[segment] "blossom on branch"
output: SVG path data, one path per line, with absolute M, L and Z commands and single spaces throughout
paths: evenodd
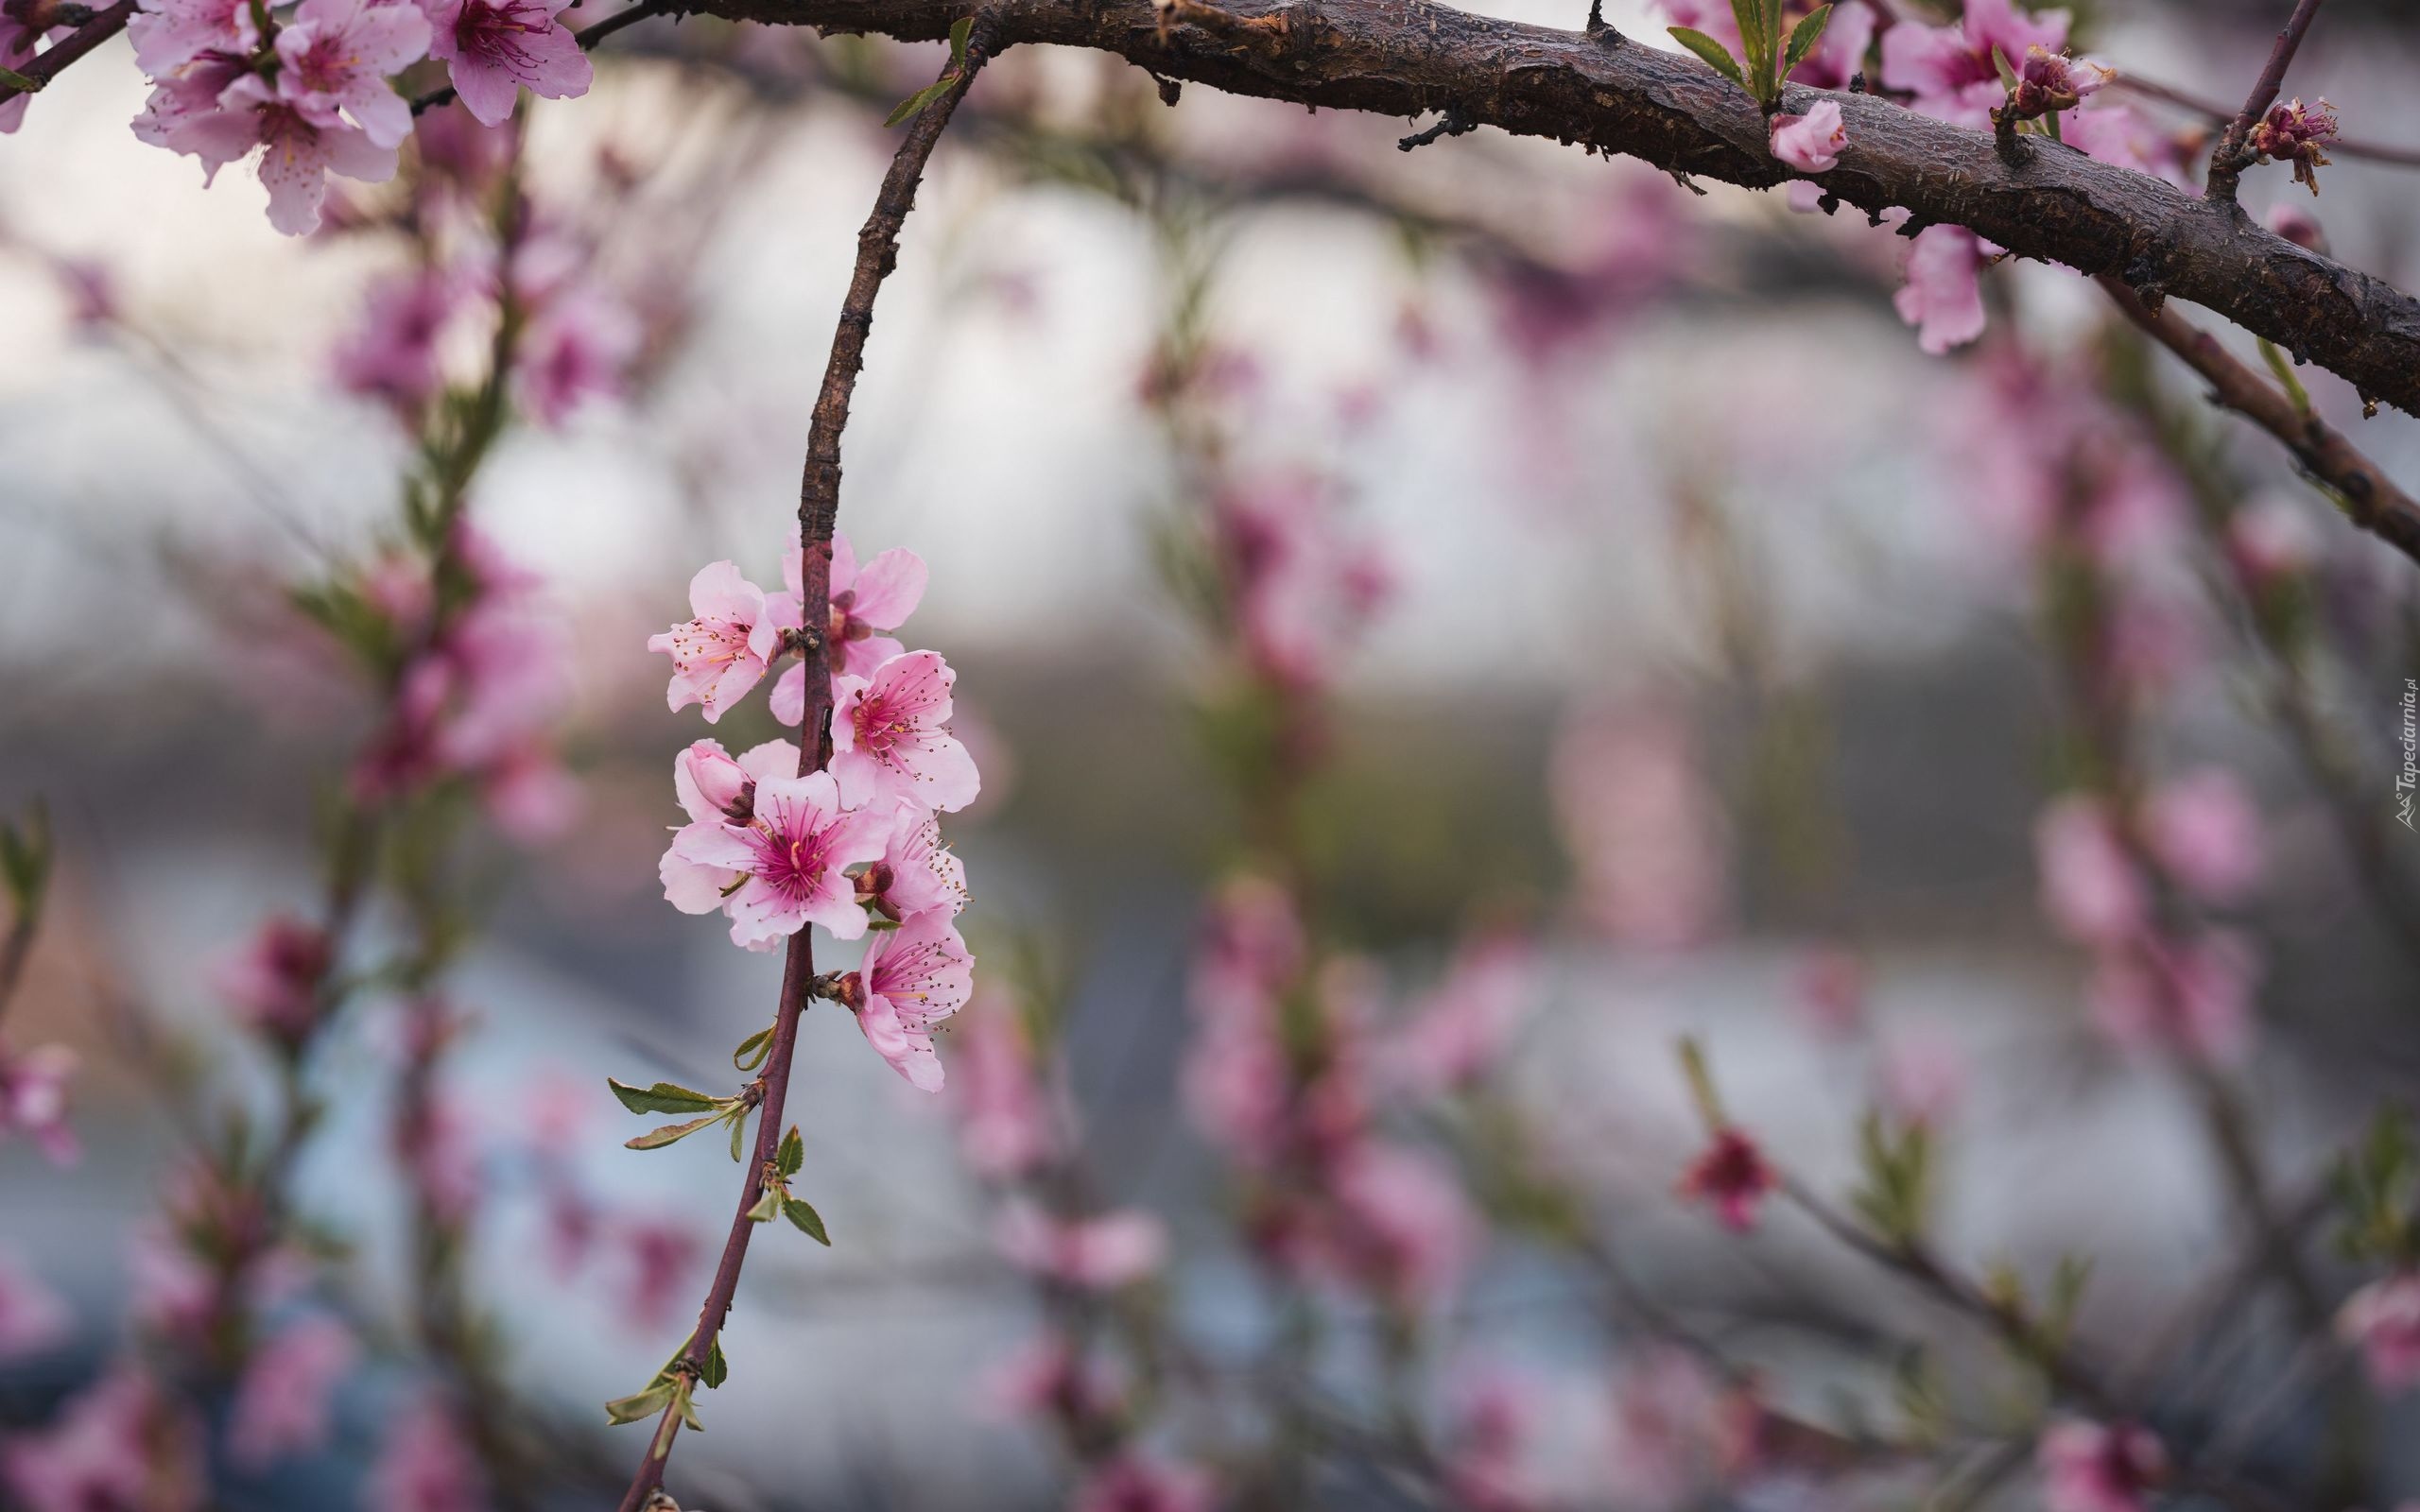
M 693 873 L 677 882 L 669 874 L 672 859 L 736 875 L 738 885 L 717 902 L 731 919 L 734 942 L 752 950 L 767 950 L 812 921 L 842 940 L 861 937 L 868 924 L 845 868 L 881 856 L 889 816 L 843 806 L 836 781 L 826 772 L 803 776 L 759 776 L 753 791 L 752 817 L 745 823 L 693 823 L 679 833 L 666 859 L 667 897 L 686 912 L 705 912 Z
M 2040 1437 L 2035 1459 L 2044 1478 L 2044 1501 L 2048 1512 L 2143 1512 L 2153 1490 L 2166 1479 L 2167 1459 L 2159 1440 L 2148 1430 L 2132 1422 L 2111 1425 L 2071 1419 L 2053 1426 Z
M 675 669 L 667 692 L 668 708 L 677 711 L 692 703 L 701 704 L 706 720 L 711 724 L 762 679 L 778 647 L 779 632 L 763 591 L 744 577 L 734 563 L 722 559 L 699 570 L 690 583 L 689 597 L 694 618 L 649 638 L 647 649 L 670 655 Z
M 340 107 L 376 147 L 397 147 L 412 129 L 411 109 L 388 83 L 388 77 L 423 57 L 429 49 L 430 30 L 425 18 L 414 5 L 363 0 L 304 0 L 276 38 L 278 94 L 290 102 L 331 110 Z
M 938 909 L 911 918 L 896 929 L 878 934 L 859 968 L 843 986 L 843 998 L 856 1013 L 866 1039 L 899 1074 L 921 1091 L 940 1091 L 945 1074 L 932 1045 L 932 1032 L 963 1005 L 971 992 L 973 958 L 945 909 Z
M 1710 1206 L 1720 1222 L 1735 1232 L 1744 1232 L 1754 1227 L 1758 1207 L 1779 1186 L 1779 1177 L 1764 1157 L 1759 1146 L 1747 1133 L 1736 1127 L 1726 1126 L 1717 1130 L 1710 1143 L 1686 1168 L 1678 1185 L 1679 1194 L 1685 1199 Z
M 2402 1271 L 2369 1283 L 2353 1294 L 2339 1311 L 2336 1321 L 2339 1336 L 2360 1350 L 2371 1382 L 2381 1393 L 2402 1393 L 2420 1382 L 2420 1273 Z
M 1803 115 L 1776 114 L 1770 121 L 1770 147 L 1776 159 L 1807 172 L 1824 173 L 1837 166 L 1839 154 L 1849 139 L 1838 104 L 1823 99 Z
M 593 65 L 574 35 L 555 18 L 571 0 L 422 0 L 433 32 L 429 55 L 448 61 L 451 79 L 462 104 L 483 126 L 501 126 L 510 115 L 522 85 L 544 98 L 568 98 L 585 94 L 593 79 Z
M 849 805 L 889 803 L 903 799 L 938 812 L 955 811 L 973 801 L 979 790 L 979 777 L 970 753 L 948 730 L 955 673 L 937 652 L 919 651 L 888 659 L 868 678 L 843 677 L 836 680 L 831 768 Z
M 2316 169 L 2330 163 L 2324 147 L 2338 137 L 2339 124 L 2333 108 L 2324 97 L 2308 107 L 2297 97 L 2287 104 L 2273 106 L 2249 134 L 2246 146 L 2262 161 L 2292 161 L 2295 181 L 2308 187 L 2315 197 L 2319 192 Z

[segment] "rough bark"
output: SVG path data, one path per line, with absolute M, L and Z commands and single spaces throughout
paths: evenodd
M 1175 0 L 1163 10 L 1149 0 L 991 0 L 983 8 L 1001 46 L 1039 43 L 1108 51 L 1165 77 L 1270 99 L 1405 117 L 1449 110 L 1471 122 L 1637 157 L 1668 171 L 1762 189 L 1800 176 L 1769 155 L 1766 124 L 1752 99 L 1694 59 L 1647 46 L 1610 30 L 1567 31 L 1478 16 L 1415 0 Z M 1801 112 L 1824 96 L 1840 104 L 1850 138 L 1837 169 L 1812 179 L 1843 202 L 1873 212 L 1905 206 L 1921 224 L 1961 224 L 2015 253 L 2120 279 L 2149 295 L 2196 302 L 2352 382 L 2362 394 L 2420 414 L 2420 301 L 2370 276 L 2297 247 L 2256 225 L 2237 208 L 2033 137 L 2004 157 L 1989 135 L 1924 117 L 1877 97 L 1789 87 L 1783 108 Z M 727 18 L 923 40 L 942 38 L 973 0 L 699 0 L 696 10 Z

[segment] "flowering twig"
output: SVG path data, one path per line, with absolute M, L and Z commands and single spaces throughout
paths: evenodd
M 122 0 L 89 17 L 77 29 L 17 70 L 0 69 L 0 100 L 41 91 L 69 65 L 93 52 L 123 29 L 138 9 L 132 0 Z M 9 20 L 16 19 L 13 6 Z
M 2284 77 L 2311 25 L 2323 0 L 2298 0 L 2293 12 L 2279 32 L 2267 61 L 2240 111 L 2228 125 L 2213 153 L 2204 194 L 2213 200 L 2233 201 L 2241 171 L 2252 159 L 2246 147 L 2254 128 L 2274 103 L 2282 88 Z
M 832 649 L 821 628 L 830 623 L 831 571 L 840 474 L 839 446 L 881 284 L 895 266 L 898 238 L 933 148 L 992 46 L 979 22 L 942 72 L 949 84 L 917 112 L 890 166 L 858 239 L 858 252 L 811 421 L 798 512 L 803 549 L 802 632 L 796 639 L 804 665 L 804 704 L 799 766 L 801 776 L 824 770 L 832 754 Z M 720 1368 L 717 1340 L 735 1296 L 769 1170 L 779 1170 L 783 1116 L 800 1019 L 814 997 L 833 988 L 815 972 L 811 928 L 803 925 L 790 937 L 765 1070 L 750 1090 L 760 1122 L 738 1204 L 696 1329 L 668 1369 L 693 1383 Z M 644 1512 L 656 1501 L 678 1430 L 685 1419 L 686 1395 L 678 1392 L 660 1415 L 650 1445 L 620 1504 L 622 1512 Z
M 2167 84 L 2155 82 L 2129 70 L 2118 74 L 2111 81 L 2112 87 L 2199 115 L 2215 126 L 2225 127 L 2233 122 L 2234 112 L 2227 108 Z M 2329 151 L 2338 156 L 2368 160 L 2394 166 L 2420 169 L 2420 149 L 2340 137 L 2329 142 Z

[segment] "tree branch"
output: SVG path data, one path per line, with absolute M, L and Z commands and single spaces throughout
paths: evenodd
M 2341 434 L 2313 414 L 2304 412 L 2277 387 L 2224 350 L 2216 338 L 2166 309 L 2153 311 L 2136 292 L 2116 278 L 2099 280 L 2121 310 L 2141 329 L 2186 362 L 2210 385 L 2215 401 L 2255 421 L 2278 438 L 2313 477 L 2339 495 L 2352 521 L 2420 562 L 2420 506 Z
M 1174 0 L 1163 10 L 1150 0 L 1000 0 L 990 10 L 1002 44 L 1039 43 L 1108 51 L 1167 77 L 1296 104 L 1410 117 L 1457 106 L 1472 122 L 1638 157 L 1667 170 L 1763 189 L 1799 176 L 1770 155 L 1768 123 L 1752 99 L 1696 60 L 1626 41 L 1475 16 L 1422 0 Z M 1791 86 L 1783 108 L 1801 114 L 1821 98 L 1839 105 L 1850 137 L 1838 168 L 1815 180 L 1840 199 L 1875 213 L 1904 206 L 1922 223 L 1962 224 L 2019 255 L 2052 261 L 2202 304 L 2350 381 L 2365 394 L 2420 414 L 2420 301 L 2256 227 L 2233 205 L 2208 203 L 2186 190 L 2045 141 L 2022 164 L 2003 162 L 1989 135 L 1924 117 L 1869 94 L 1830 94 Z M 700 14 L 917 40 L 939 39 L 964 11 L 965 0 L 699 0 Z
M 2221 128 L 2234 118 L 2226 108 L 2169 85 L 2154 81 L 2129 71 L 2120 73 L 2111 81 L 2112 87 L 2185 111 Z M 2328 140 L 2326 149 L 2331 157 L 2365 159 L 2398 167 L 2420 168 L 2420 148 L 2391 146 L 2339 136 Z
M 19 79 L 29 81 L 29 85 L 0 78 L 0 100 L 41 91 L 69 65 L 88 55 L 123 29 L 137 9 L 134 0 L 122 0 L 96 13 L 76 30 L 30 60 L 23 69 L 14 71 Z
M 2285 75 L 2313 21 L 2323 0 L 2298 0 L 2295 9 L 2277 36 L 2269 58 L 2240 111 L 2228 125 L 2213 153 L 2204 192 L 2209 199 L 2233 201 L 2241 171 L 2250 162 L 2245 144 L 2255 127 L 2274 103 L 2282 88 Z
M 858 254 L 842 306 L 827 368 L 811 417 L 798 513 L 803 545 L 802 644 L 806 701 L 802 726 L 800 775 L 822 770 L 830 762 L 832 705 L 828 624 L 832 547 L 840 479 L 839 446 L 881 284 L 895 266 L 898 238 L 928 160 L 958 104 L 994 44 L 979 19 L 960 62 L 946 63 L 939 80 L 950 86 L 916 114 L 894 156 L 858 238 Z M 776 1161 L 799 1022 L 817 991 L 810 926 L 791 936 L 769 1051 L 759 1083 L 758 1127 L 739 1202 L 700 1319 L 680 1362 L 692 1382 L 700 1379 L 732 1305 L 755 1224 L 749 1214 L 763 1194 L 764 1175 Z M 620 1512 L 646 1512 L 656 1498 L 680 1425 L 682 1403 L 676 1400 L 662 1414 L 649 1448 L 620 1503 Z

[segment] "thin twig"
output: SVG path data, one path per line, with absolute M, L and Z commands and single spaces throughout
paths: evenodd
M 137 9 L 134 0 L 119 0 L 14 72 L 24 83 L 0 79 L 0 100 L 37 92 L 48 85 L 65 68 L 89 54 L 122 30 Z
M 2217 339 L 2164 307 L 2156 311 L 2120 279 L 2105 276 L 2098 281 L 2130 319 L 2209 382 L 2215 402 L 2252 420 L 2278 438 L 2313 477 L 2336 492 L 2352 521 L 2420 562 L 2420 506 L 2343 436 L 2314 415 L 2305 413 L 2278 388 L 2224 350 Z
M 2213 154 L 2204 193 L 2210 199 L 2233 201 L 2239 177 L 2248 161 L 2245 144 L 2254 128 L 2275 102 L 2287 72 L 2315 17 L 2323 0 L 2298 0 L 2293 12 L 2279 32 L 2269 58 L 2243 106 L 2225 129 Z
M 2158 101 L 2202 117 L 2215 126 L 2224 127 L 2234 118 L 2229 109 L 2177 88 L 2143 77 L 2130 71 L 2122 71 L 2112 81 L 2112 86 L 2145 98 Z M 2329 139 L 2325 149 L 2331 157 L 2364 159 L 2396 166 L 2420 168 L 2420 149 L 2338 137 Z
M 810 423 L 799 513 L 803 550 L 802 640 L 806 702 L 802 727 L 801 775 L 822 770 L 830 759 L 832 705 L 829 646 L 822 629 L 829 618 L 830 570 L 840 478 L 839 446 L 881 284 L 895 266 L 898 238 L 928 160 L 953 112 L 986 59 L 991 40 L 979 18 L 962 61 L 943 66 L 948 88 L 917 114 L 890 164 L 858 239 L 858 254 Z M 676 1366 L 693 1382 L 700 1377 L 730 1311 L 755 1224 L 749 1215 L 761 1195 L 764 1173 L 775 1164 L 799 1022 L 816 991 L 810 927 L 802 927 L 790 939 L 769 1052 L 758 1083 L 758 1133 L 735 1216 L 699 1321 Z M 621 1512 L 645 1512 L 659 1488 L 682 1421 L 677 1399 L 660 1417 L 650 1445 L 621 1503 Z

